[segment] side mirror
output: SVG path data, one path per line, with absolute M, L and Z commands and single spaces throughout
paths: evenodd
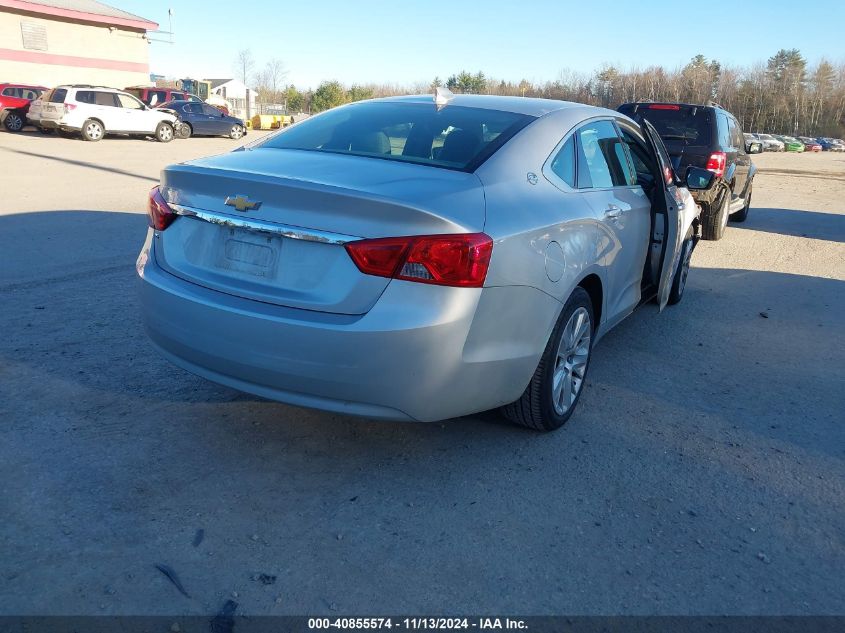
M 689 166 L 686 171 L 685 178 L 686 187 L 691 190 L 707 190 L 712 186 L 715 180 L 715 174 L 709 170 L 693 166 Z
M 762 148 L 762 143 L 756 141 L 752 141 L 746 144 L 746 149 L 747 153 L 751 154 L 755 154 L 762 153 L 763 149 Z

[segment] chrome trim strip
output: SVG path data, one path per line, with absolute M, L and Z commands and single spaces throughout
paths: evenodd
M 168 203 L 169 207 L 178 215 L 196 218 L 211 223 L 227 227 L 240 228 L 300 240 L 341 245 L 363 239 L 359 237 L 287 225 L 250 218 L 245 218 L 209 211 L 172 203 Z

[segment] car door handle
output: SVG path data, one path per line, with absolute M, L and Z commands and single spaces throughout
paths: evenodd
M 605 218 L 614 219 L 621 217 L 623 212 L 621 208 L 615 205 L 609 205 L 604 213 Z

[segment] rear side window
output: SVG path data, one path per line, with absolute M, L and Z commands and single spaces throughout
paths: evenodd
M 2 91 L 2 95 L 5 96 L 20 96 L 19 91 L 20 93 L 20 89 L 11 87 L 7 87 Z
M 63 88 L 55 89 L 49 93 L 48 102 L 53 103 L 64 103 L 67 94 L 67 90 Z
M 717 113 L 718 129 L 718 143 L 721 148 L 727 148 L 731 146 L 730 130 L 727 117 L 722 113 Z
M 607 188 L 615 186 L 626 186 L 632 184 L 631 170 L 628 163 L 625 150 L 612 122 L 604 120 L 588 124 L 578 129 L 576 133 L 578 140 L 578 160 L 579 168 L 577 178 L 578 188 Z
M 576 185 L 576 179 L 575 138 L 574 134 L 566 141 L 561 149 L 551 162 L 551 170 L 568 185 L 574 189 Z
M 147 96 L 149 103 L 153 107 L 166 101 L 167 101 L 167 92 L 162 90 L 152 90 L 147 92 Z
M 219 109 L 203 104 L 196 104 L 201 108 L 203 113 L 207 116 L 214 117 L 219 117 L 223 113 Z
M 270 138 L 260 147 L 339 153 L 421 164 L 465 171 L 473 171 L 514 135 L 535 119 L 530 115 L 496 110 L 449 105 L 439 108 L 433 103 L 395 102 L 363 102 L 329 111 L 306 120 Z
M 109 93 L 97 91 L 79 90 L 76 94 L 76 99 L 78 102 L 101 106 L 115 106 L 115 98 L 113 93 Z

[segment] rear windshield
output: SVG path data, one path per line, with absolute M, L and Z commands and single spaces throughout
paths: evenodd
M 709 109 L 700 107 L 696 108 L 682 105 L 646 104 L 640 104 L 635 113 L 632 105 L 627 104 L 620 107 L 619 111 L 633 118 L 641 116 L 647 120 L 653 125 L 664 140 L 682 140 L 690 144 L 710 145 L 712 138 L 712 114 Z
M 447 105 L 439 109 L 434 104 L 398 102 L 364 102 L 336 109 L 306 120 L 269 139 L 261 147 L 340 153 L 428 165 L 465 171 L 473 171 L 516 133 L 535 119 L 531 116 L 503 111 Z
M 47 101 L 51 103 L 64 103 L 67 93 L 67 89 L 62 88 L 51 90 L 47 97 Z

